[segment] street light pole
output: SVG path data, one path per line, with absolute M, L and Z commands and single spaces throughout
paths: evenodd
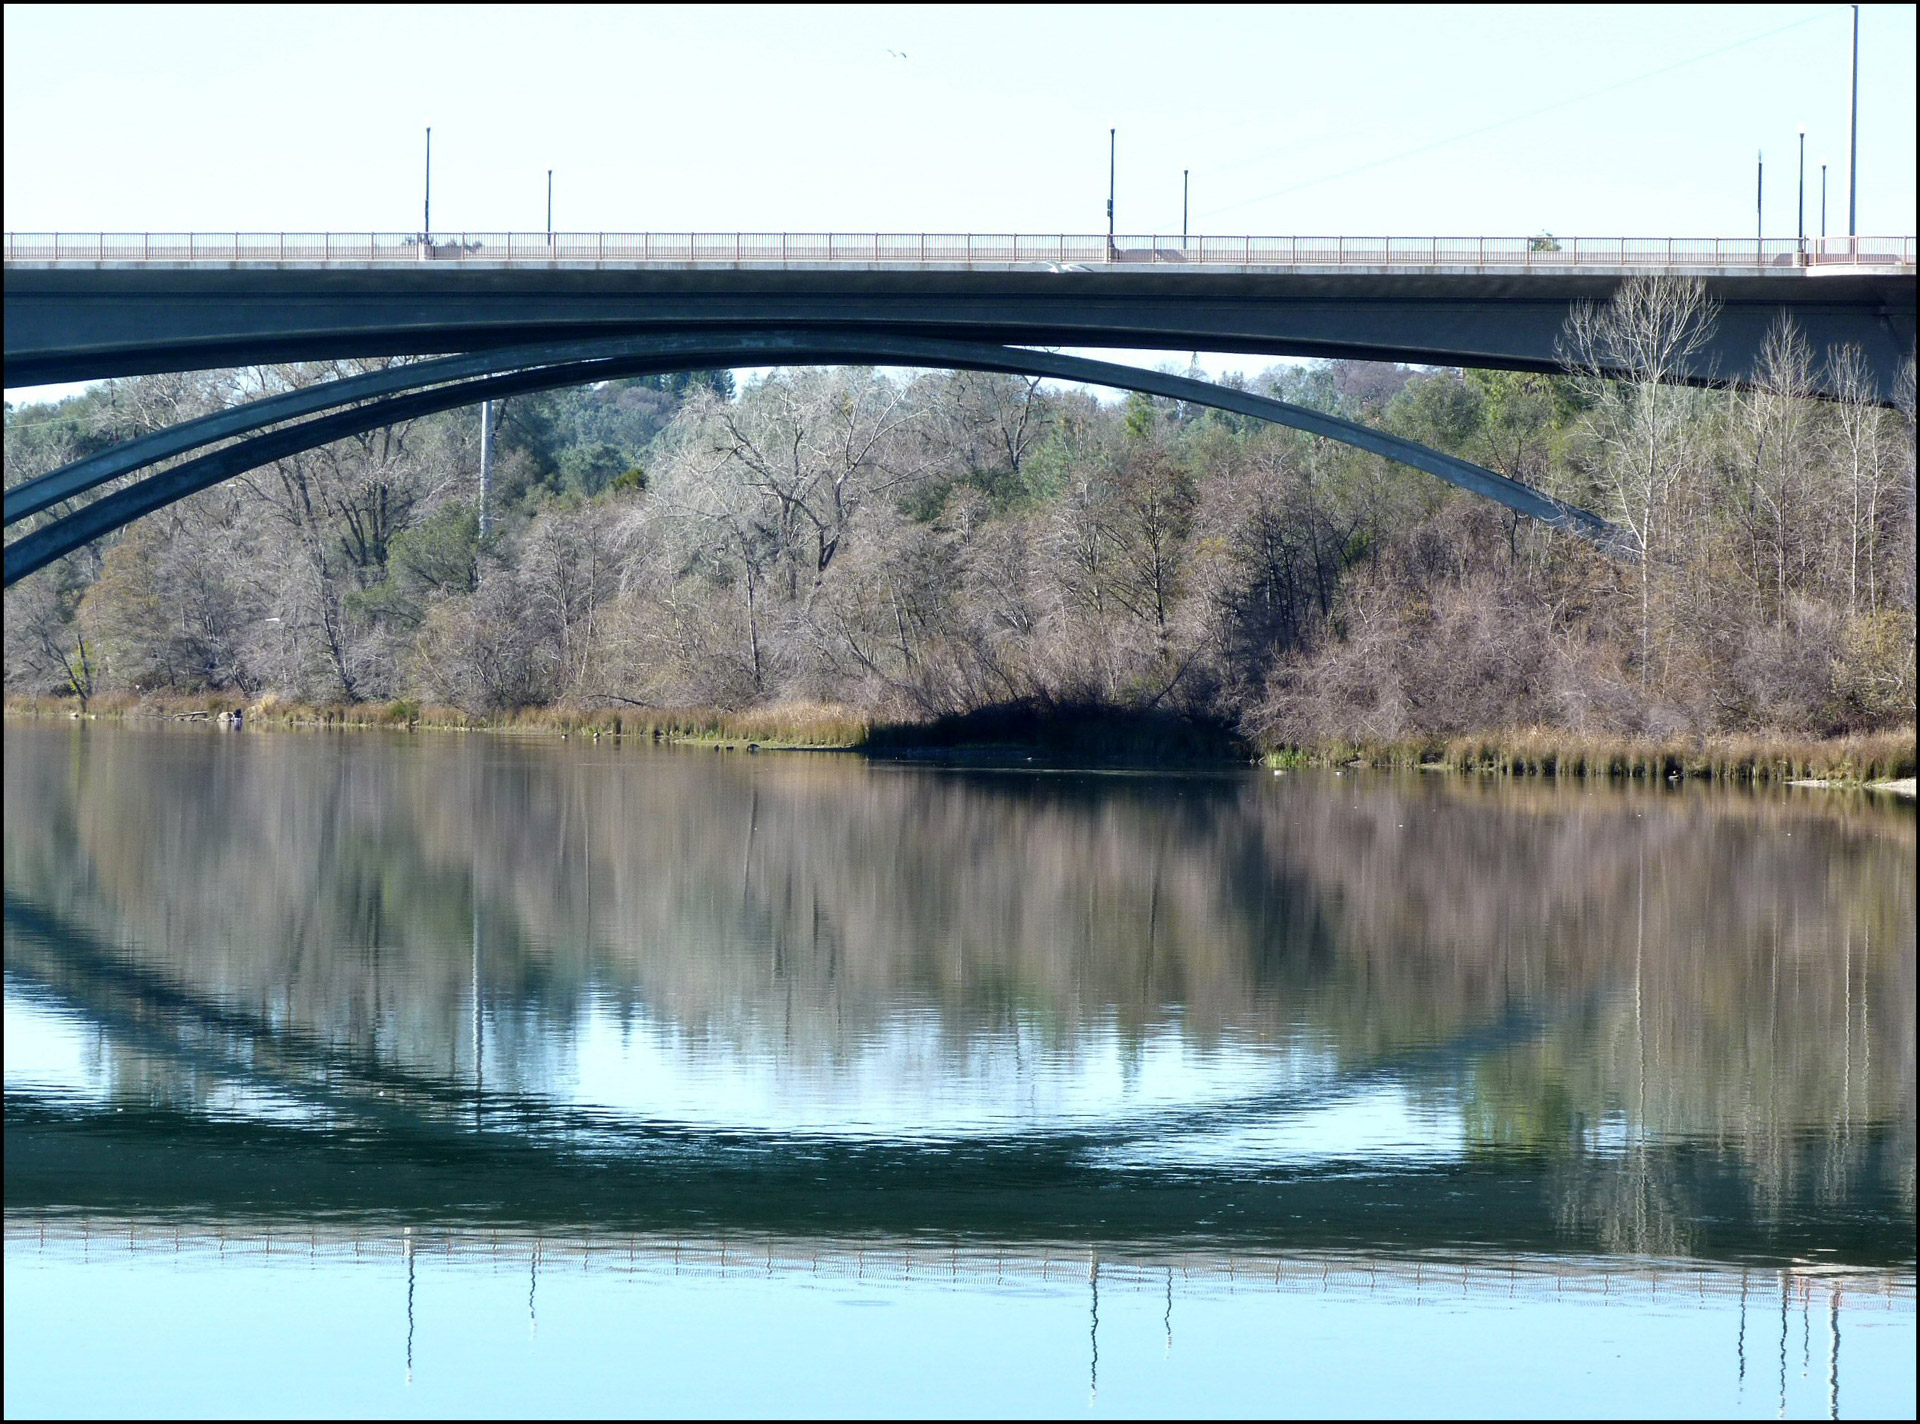
M 1849 172 L 1849 238 L 1857 237 L 1857 170 L 1859 5 L 1852 5 L 1852 67 Z
M 1828 162 L 1823 159 L 1820 164 L 1821 181 L 1820 188 L 1820 236 L 1823 241 L 1827 236 L 1827 178 Z
M 1182 222 L 1182 251 L 1187 248 L 1190 183 L 1190 170 L 1183 169 L 1183 199 Z
M 1799 170 L 1797 237 L 1797 250 L 1804 252 L 1805 246 L 1805 219 L 1804 215 L 1805 179 L 1805 131 L 1804 126 L 1799 129 Z
M 546 223 L 547 241 L 550 248 L 553 244 L 553 171 L 550 167 L 547 173 L 547 219 Z
M 423 235 L 431 234 L 431 125 L 426 127 L 425 157 L 425 180 L 423 214 Z
M 1764 155 L 1762 151 L 1757 153 L 1756 168 L 1756 243 L 1760 244 L 1764 242 L 1763 231 Z M 1757 246 L 1757 259 L 1763 257 Z
M 1117 129 L 1110 128 L 1110 174 L 1109 197 L 1107 201 L 1107 214 L 1109 225 L 1109 254 L 1110 260 L 1114 251 L 1115 191 L 1117 168 Z

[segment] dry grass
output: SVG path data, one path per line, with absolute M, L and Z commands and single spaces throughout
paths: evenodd
M 1761 782 L 1820 780 L 1850 783 L 1882 782 L 1915 775 L 1916 737 L 1914 729 L 1858 734 L 1828 739 L 1762 734 L 1664 740 L 1579 735 L 1541 727 L 1499 733 L 1369 744 L 1343 742 L 1277 749 L 1267 759 L 1274 764 L 1360 764 L 1383 768 L 1423 767 L 1512 776 Z
M 872 727 L 867 713 L 837 704 L 793 702 L 737 711 L 702 708 L 536 708 L 508 714 L 489 724 L 498 729 L 576 733 L 642 738 L 665 742 L 738 747 L 753 745 L 769 748 L 852 748 L 864 745 Z
M 733 712 L 706 708 L 530 708 L 488 717 L 411 701 L 328 704 L 294 703 L 269 695 L 251 703 L 231 695 L 113 695 L 93 698 L 84 715 L 110 719 L 200 720 L 241 709 L 252 724 L 289 727 L 396 728 L 619 737 L 724 747 L 905 749 L 1009 738 L 1008 729 L 973 716 L 940 724 L 876 727 L 868 713 L 842 705 L 799 701 Z M 1475 735 L 1372 743 L 1341 741 L 1271 749 L 1265 760 L 1272 765 L 1364 765 L 1379 768 L 1430 768 L 1506 776 L 1769 782 L 1816 780 L 1866 785 L 1912 778 L 1916 771 L 1916 732 L 1912 728 L 1823 739 L 1764 733 L 1665 740 L 1583 735 L 1535 727 Z M 4 703 L 7 717 L 66 718 L 82 715 L 77 698 L 9 696 Z M 1122 738 L 1097 719 L 1090 735 L 1115 759 L 1161 761 L 1131 724 Z M 1209 742 L 1204 750 L 1235 761 L 1241 755 Z M 1204 754 L 1181 743 L 1190 760 Z
M 252 702 L 233 695 L 117 695 L 93 698 L 84 715 L 104 719 L 200 720 L 240 711 L 250 724 L 287 727 L 390 728 L 626 737 L 665 742 L 726 746 L 849 748 L 864 745 L 871 727 L 866 713 L 832 704 L 790 703 L 736 712 L 697 708 L 531 708 L 482 717 L 455 708 L 410 701 L 316 704 L 291 702 L 270 694 Z M 5 706 L 8 717 L 65 718 L 83 716 L 77 698 L 8 697 Z
M 192 720 L 248 708 L 247 698 L 236 694 L 159 694 L 111 693 L 97 695 L 84 705 L 72 696 L 6 696 L 5 712 L 8 717 L 41 718 L 168 719 Z

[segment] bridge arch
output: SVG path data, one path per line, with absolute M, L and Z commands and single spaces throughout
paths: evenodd
M 1601 518 L 1496 472 L 1413 441 L 1313 409 L 1193 379 L 1052 352 L 926 337 L 837 335 L 803 329 L 730 333 L 675 333 L 479 353 L 399 367 L 254 402 L 130 442 L 23 483 L 6 494 L 6 520 L 10 524 L 154 462 L 238 434 L 247 438 L 143 478 L 44 525 L 5 547 L 5 586 L 138 518 L 263 464 L 384 425 L 505 396 L 629 376 L 743 365 L 873 364 L 980 370 L 1070 380 L 1155 395 L 1241 414 L 1330 438 L 1415 468 L 1624 556 L 1632 551 L 1621 530 Z M 313 417 L 281 426 L 290 415 Z

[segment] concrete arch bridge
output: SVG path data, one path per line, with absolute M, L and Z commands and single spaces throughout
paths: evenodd
M 1639 275 L 1697 278 L 1721 305 L 1714 341 L 1681 378 L 1706 382 L 1751 371 L 1771 325 L 1789 314 L 1815 345 L 1856 344 L 1885 396 L 1914 343 L 1915 240 L 1854 238 L 1808 245 L 1662 239 L 1376 239 L 772 234 L 288 235 L 9 234 L 6 240 L 6 378 L 13 386 L 279 361 L 459 353 L 255 402 L 106 450 L 6 491 L 5 522 L 38 524 L 5 548 L 6 585 L 145 514 L 261 464 L 381 425 L 506 395 L 625 376 L 738 365 L 866 363 L 973 369 L 1046 376 L 1144 392 L 1274 421 L 1399 461 L 1624 555 L 1631 547 L 1607 521 L 1470 462 L 1322 412 L 1202 382 L 1029 348 L 1036 346 L 1202 349 L 1552 370 L 1568 313 Z M 74 508 L 80 495 L 216 444 L 214 448 Z

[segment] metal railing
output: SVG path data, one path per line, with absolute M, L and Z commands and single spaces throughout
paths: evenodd
M 995 266 L 1102 267 L 1116 265 L 1186 265 L 1211 267 L 1517 270 L 1584 268 L 1635 269 L 1914 268 L 1915 237 L 1774 239 L 1574 237 L 1393 237 L 1090 235 L 831 233 L 247 233 L 8 233 L 5 239 L 6 263 L 394 263 L 417 262 L 616 264 Z

